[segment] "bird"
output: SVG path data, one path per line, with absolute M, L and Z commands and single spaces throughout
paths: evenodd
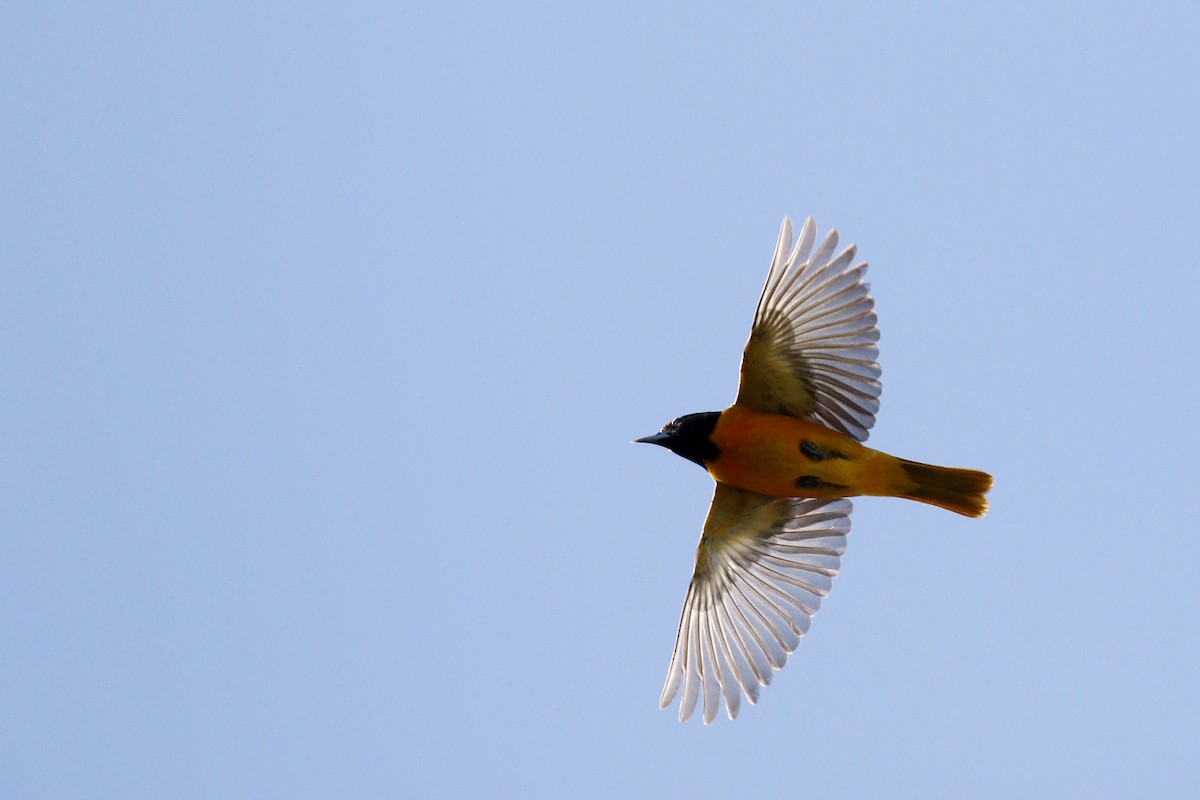
M 877 317 L 865 278 L 867 263 L 855 263 L 856 247 L 852 244 L 837 253 L 839 235 L 833 228 L 817 246 L 817 225 L 809 216 L 794 245 L 792 220 L 785 216 L 741 361 L 739 389 L 734 404 L 722 411 L 687 414 L 668 422 L 658 433 L 635 440 L 661 446 L 703 467 L 715 482 L 714 496 L 703 528 L 660 703 L 665 709 L 680 692 L 679 719 L 686 722 L 700 703 L 705 725 L 718 717 L 722 696 L 729 720 L 737 717 L 743 695 L 752 704 L 795 649 L 830 589 L 846 547 L 853 495 L 905 497 L 972 517 L 984 515 L 993 478 L 983 471 L 936 466 L 898 458 L 864 445 L 879 409 L 880 384 Z

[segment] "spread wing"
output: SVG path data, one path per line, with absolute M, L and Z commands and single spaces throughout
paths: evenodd
M 851 502 L 845 499 L 825 500 L 766 496 L 718 483 L 698 548 L 695 571 L 686 596 L 675 647 L 660 703 L 664 709 L 682 688 L 680 721 L 688 720 L 702 695 L 704 723 L 711 723 L 719 711 L 722 693 L 730 720 L 738 714 L 742 693 L 754 704 L 760 687 L 768 684 L 775 670 L 781 669 L 807 629 L 840 566 L 850 525 Z
M 863 261 L 851 267 L 856 251 L 853 244 L 835 256 L 839 234 L 832 229 L 810 258 L 817 228 L 812 218 L 807 219 L 792 250 L 792 223 L 785 217 L 770 270 L 756 313 L 750 337 L 744 351 L 737 403 L 761 411 L 811 419 L 865 442 L 879 406 L 880 392 L 876 316 L 864 277 L 867 265 Z

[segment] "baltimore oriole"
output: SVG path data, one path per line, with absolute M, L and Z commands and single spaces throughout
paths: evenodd
M 683 688 L 679 720 L 689 719 L 702 692 L 705 724 L 716 718 L 722 693 L 729 718 L 737 716 L 743 692 L 752 704 L 800 641 L 839 567 L 849 529 L 850 495 L 902 496 L 977 518 L 985 512 L 992 476 L 979 471 L 934 466 L 903 460 L 863 446 L 879 406 L 878 330 L 874 304 L 865 281 L 866 262 L 851 266 L 856 250 L 853 244 L 834 256 L 839 234 L 831 230 L 811 257 L 817 227 L 807 218 L 794 249 L 791 220 L 785 217 L 742 361 L 739 391 L 734 405 L 723 411 L 691 414 L 670 421 L 659 433 L 636 440 L 661 445 L 705 468 L 717 484 L 702 534 L 660 705 L 665 708 Z

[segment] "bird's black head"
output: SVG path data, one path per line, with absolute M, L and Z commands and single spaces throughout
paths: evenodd
M 666 424 L 659 433 L 638 439 L 635 441 L 657 444 L 703 467 L 718 457 L 720 452 L 710 437 L 721 412 L 704 412 L 682 416 Z

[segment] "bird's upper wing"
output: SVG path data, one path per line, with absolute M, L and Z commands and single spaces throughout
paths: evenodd
M 874 304 L 864 280 L 867 263 L 850 266 L 856 253 L 853 244 L 834 257 L 838 241 L 837 231 L 831 230 L 810 258 L 817 228 L 812 218 L 807 219 L 792 250 L 792 223 L 784 219 L 770 270 L 755 316 L 751 334 L 744 351 L 737 403 L 762 411 L 811 419 L 865 442 L 879 406 L 878 330 Z
M 689 718 L 702 694 L 704 722 L 709 724 L 718 714 L 722 692 L 730 719 L 737 715 L 743 691 L 752 704 L 757 700 L 759 688 L 768 684 L 775 670 L 781 669 L 807 629 L 840 566 L 850 525 L 851 502 L 845 499 L 825 500 L 767 496 L 718 483 L 698 548 L 695 571 L 686 596 L 675 647 L 659 705 L 665 709 L 682 686 L 680 721 Z

